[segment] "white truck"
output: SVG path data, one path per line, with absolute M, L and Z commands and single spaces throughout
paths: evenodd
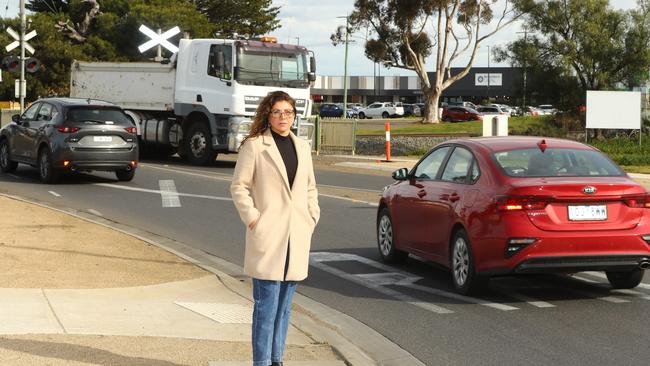
M 311 114 L 310 85 L 315 79 L 315 63 L 313 54 L 304 47 L 296 45 L 280 44 L 270 37 L 263 37 L 259 40 L 181 39 L 178 52 L 167 62 L 88 62 L 74 61 L 72 66 L 70 96 L 110 101 L 122 107 L 136 124 L 141 150 L 163 156 L 177 153 L 193 165 L 204 165 L 213 161 L 219 153 L 237 152 L 240 144 L 249 131 L 253 116 L 261 99 L 270 91 L 283 90 L 296 99 L 297 118 L 293 129 L 299 137 L 310 140 L 315 127 L 305 119 Z

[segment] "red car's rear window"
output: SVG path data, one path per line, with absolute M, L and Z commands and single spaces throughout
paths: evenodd
M 528 149 L 517 149 L 494 152 L 494 157 L 498 165 L 502 168 L 506 175 L 514 177 L 540 177 L 573 176 L 581 177 L 586 176 L 620 176 L 626 174 L 606 156 L 599 151 L 578 149 L 560 148 L 548 148 L 543 152 L 538 148 L 530 148 Z

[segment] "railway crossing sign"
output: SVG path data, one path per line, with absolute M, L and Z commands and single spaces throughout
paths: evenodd
M 6 51 L 8 52 L 14 49 L 20 45 L 20 35 L 16 32 L 10 27 L 7 27 L 6 31 L 8 32 L 15 41 L 6 46 Z M 24 45 L 26 50 L 33 54 L 34 54 L 35 50 L 27 41 L 31 39 L 37 35 L 36 29 L 26 34 L 24 38 Z
M 141 53 L 153 47 L 158 45 L 163 47 L 173 53 L 178 52 L 178 47 L 166 40 L 180 33 L 180 28 L 177 26 L 171 29 L 164 32 L 165 33 L 160 33 L 160 29 L 157 33 L 152 30 L 144 25 L 140 25 L 139 31 L 145 34 L 152 39 L 137 47 Z

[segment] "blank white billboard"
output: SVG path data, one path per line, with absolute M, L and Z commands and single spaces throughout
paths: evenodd
M 630 91 L 587 91 L 586 120 L 586 128 L 615 129 L 641 129 L 641 93 Z

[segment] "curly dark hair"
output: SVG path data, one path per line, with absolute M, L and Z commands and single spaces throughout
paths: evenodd
M 285 92 L 281 91 L 275 91 L 268 94 L 260 101 L 252 123 L 249 135 L 242 141 L 241 145 L 243 145 L 248 139 L 260 136 L 269 128 L 268 118 L 274 105 L 278 102 L 283 101 L 290 103 L 295 114 L 296 112 L 295 99 Z

